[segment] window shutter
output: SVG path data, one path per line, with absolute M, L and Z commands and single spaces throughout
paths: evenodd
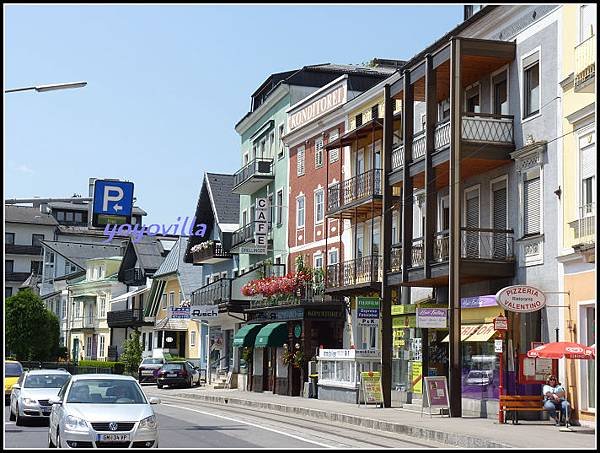
M 332 163 L 338 160 L 339 156 L 339 148 L 337 148 L 329 150 L 329 162 Z M 332 143 L 334 141 L 338 139 L 339 135 L 337 131 L 330 133 L 329 136 L 328 143 Z
M 525 69 L 539 61 L 539 52 L 536 52 L 532 54 L 523 59 L 523 68 Z
M 304 174 L 304 159 L 305 149 L 306 148 L 302 147 L 298 149 L 297 156 L 297 176 L 305 175 Z
M 540 178 L 538 177 L 524 181 L 524 231 L 525 235 L 531 234 L 540 233 Z
M 587 140 L 589 136 L 585 136 L 580 141 L 580 147 L 581 152 L 580 156 L 581 160 L 581 180 L 594 176 L 595 172 L 595 142 L 585 147 L 585 143 L 581 143 L 582 142 Z
M 479 228 L 479 196 L 473 196 L 467 199 L 466 206 L 467 210 L 466 215 L 466 228 Z
M 323 165 L 323 139 L 319 139 L 315 141 L 315 167 L 319 167 Z
M 505 186 L 500 188 L 493 191 L 493 229 L 507 229 L 507 220 L 506 216 L 507 210 L 507 191 Z

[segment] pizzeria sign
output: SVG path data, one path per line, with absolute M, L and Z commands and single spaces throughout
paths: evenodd
M 502 288 L 495 296 L 498 304 L 509 311 L 522 313 L 533 312 L 540 310 L 546 305 L 546 295 L 540 290 L 532 286 L 520 285 L 516 285 Z

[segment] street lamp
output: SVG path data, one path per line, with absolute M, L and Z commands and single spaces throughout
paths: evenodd
M 81 88 L 87 85 L 87 81 L 82 81 L 78 82 L 74 82 L 55 84 L 35 86 L 19 88 L 5 90 L 4 92 L 6 93 L 20 91 L 30 90 L 34 90 L 38 92 L 42 92 L 56 90 L 75 88 Z

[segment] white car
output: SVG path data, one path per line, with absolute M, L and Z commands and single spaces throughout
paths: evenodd
M 151 405 L 160 403 L 160 399 L 156 398 L 147 399 L 136 379 L 130 376 L 106 374 L 85 374 L 72 376 L 70 380 L 50 402 L 52 406 L 48 435 L 48 447 L 95 448 L 113 447 L 117 448 L 140 447 L 158 447 L 158 420 Z
M 64 370 L 37 369 L 35 370 L 27 371 L 22 374 L 12 388 L 10 398 L 10 412 L 9 419 L 16 422 L 16 426 L 22 426 L 26 419 L 45 417 L 49 417 L 51 410 L 51 406 L 48 401 L 57 395 L 59 391 L 71 376 L 70 373 Z

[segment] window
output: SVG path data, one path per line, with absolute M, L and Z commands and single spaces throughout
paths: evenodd
M 426 127 L 426 114 L 421 114 L 421 131 L 425 131 Z
M 465 97 L 466 101 L 465 106 L 466 112 L 475 113 L 480 113 L 480 103 L 479 88 L 479 84 L 465 91 Z
M 315 168 L 317 168 L 322 167 L 323 163 L 323 140 L 322 138 L 315 140 Z
M 595 35 L 594 27 L 596 15 L 596 4 L 589 4 L 585 5 L 580 5 L 580 33 L 579 37 L 581 42 L 582 42 Z
M 170 307 L 174 307 L 175 298 L 175 294 L 172 290 L 169 294 L 169 305 Z
M 450 103 L 449 98 L 438 103 L 438 120 L 439 122 L 443 122 L 449 119 L 450 115 Z
M 371 117 L 372 119 L 376 119 L 379 118 L 379 105 L 373 105 L 371 109 Z
M 32 245 L 35 246 L 41 246 L 41 242 L 40 241 L 44 240 L 44 234 L 32 234 Z
M 524 91 L 523 95 L 524 109 L 524 119 L 539 112 L 540 105 L 539 64 L 539 52 L 535 52 L 535 53 L 523 59 L 523 68 Z
M 247 210 L 243 210 L 242 213 L 242 226 L 246 226 L 248 223 L 247 214 Z
M 167 307 L 167 294 L 165 293 L 163 293 L 161 299 L 161 306 L 164 311 Z
M 99 318 L 105 318 L 106 316 L 106 296 L 100 296 L 98 300 L 99 310 Z
M 31 261 L 30 270 L 31 273 L 36 274 L 41 274 L 42 267 L 41 266 L 42 262 L 40 261 Z
M 359 114 L 355 116 L 355 120 L 356 126 L 357 128 L 361 126 L 363 122 L 363 116 L 361 112 L 360 114 Z
M 99 347 L 98 356 L 101 357 L 105 357 L 104 351 L 105 349 L 105 337 L 104 335 L 100 335 L 99 342 Z
M 524 236 L 536 235 L 541 233 L 540 214 L 540 199 L 541 193 L 539 169 L 527 172 L 524 182 L 523 196 L 524 200 L 523 204 L 524 208 L 524 221 L 523 228 Z
M 595 135 L 595 130 L 579 137 L 580 170 L 580 186 L 581 190 L 580 197 L 580 218 L 594 215 L 595 211 L 595 190 L 596 186 L 595 175 L 596 156 Z
M 190 346 L 195 347 L 196 343 L 196 331 L 191 330 L 190 341 Z
M 99 268 L 99 278 L 101 279 L 105 277 L 105 265 L 100 265 Z
M 297 221 L 297 228 L 303 228 L 305 224 L 305 214 L 304 210 L 305 202 L 305 197 L 303 196 L 299 196 L 296 201 L 297 205 L 296 207 Z
M 282 159 L 284 156 L 285 151 L 284 146 L 283 138 L 284 132 L 284 125 L 282 124 L 283 125 L 279 125 L 278 132 L 279 141 L 278 150 L 278 159 Z
M 306 147 L 302 146 L 298 148 L 297 153 L 297 176 L 301 176 L 304 175 L 305 169 L 304 171 L 305 152 L 305 148 Z
M 14 260 L 5 260 L 5 273 L 13 273 L 14 271 Z
M 66 214 L 66 221 L 69 222 L 73 222 L 74 218 L 73 213 L 72 211 L 67 211 Z
M 273 130 L 269 135 L 269 140 L 267 144 L 268 148 L 268 155 L 269 157 L 273 157 L 273 150 L 275 142 L 275 134 Z
M 62 319 L 66 319 L 67 315 L 66 310 L 67 304 L 66 300 L 63 300 L 62 303 Z
M 86 339 L 86 357 L 91 357 L 94 355 L 92 349 L 92 337 L 90 336 L 89 335 Z
M 315 212 L 315 223 L 318 224 L 323 222 L 324 218 L 324 189 L 320 189 L 315 192 L 314 196 Z
M 11 297 L 12 295 L 13 288 L 11 287 L 5 287 L 5 298 Z
M 322 269 L 323 267 L 323 255 L 320 253 L 314 255 L 314 269 Z
M 249 157 L 248 153 L 245 153 L 243 156 L 243 166 L 246 166 L 249 162 Z
M 331 249 L 329 252 L 328 261 L 328 265 L 337 264 L 338 262 L 338 250 L 336 249 Z
M 277 224 L 278 226 L 282 225 L 283 221 L 282 217 L 283 211 L 283 188 L 277 191 L 276 198 L 276 214 Z
M 5 233 L 5 244 L 8 245 L 14 245 L 15 235 L 14 233 Z
M 65 220 L 65 215 L 64 211 L 56 211 L 56 217 L 59 222 Z
M 80 223 L 82 223 L 83 219 L 83 217 L 82 212 L 75 212 L 74 217 L 75 222 Z
M 507 71 L 502 71 L 501 73 L 496 75 L 492 77 L 493 85 L 493 113 L 497 115 L 507 115 L 508 113 L 507 79 Z
M 275 210 L 274 195 L 273 193 L 269 193 L 267 199 L 268 197 L 268 203 L 270 207 L 267 220 L 271 225 L 275 220 Z
M 329 152 L 329 162 L 331 163 L 336 162 L 339 158 L 339 148 L 334 148 L 336 149 L 330 149 Z M 333 142 L 338 139 L 339 135 L 338 131 L 336 130 L 334 131 L 329 133 L 328 142 L 328 144 Z

